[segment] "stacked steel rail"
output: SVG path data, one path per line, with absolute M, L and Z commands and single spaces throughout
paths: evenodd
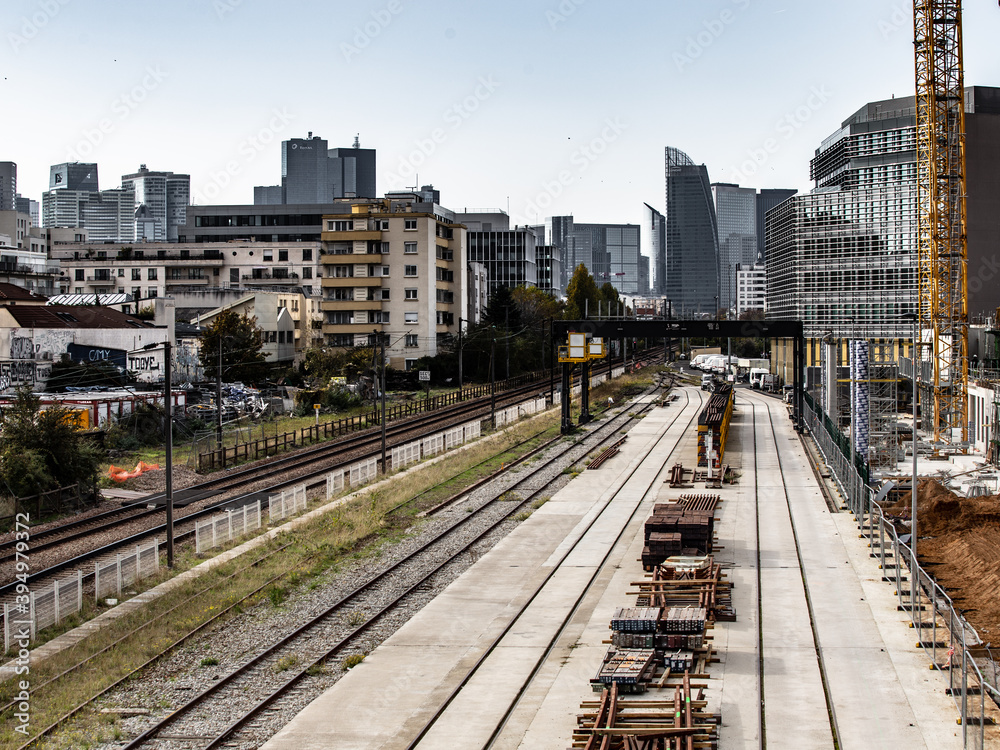
M 698 467 L 720 468 L 724 454 L 735 397 L 732 385 L 726 384 L 717 387 L 699 416 L 698 431 Z M 713 454 L 710 465 L 709 448 Z

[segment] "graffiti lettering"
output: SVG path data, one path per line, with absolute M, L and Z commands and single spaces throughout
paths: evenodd
M 32 339 L 28 337 L 11 337 L 10 358 L 20 360 L 29 359 L 33 359 L 34 352 L 34 348 Z
M 146 372 L 160 369 L 158 359 L 154 356 L 143 356 L 139 357 L 129 357 L 129 369 L 133 371 Z

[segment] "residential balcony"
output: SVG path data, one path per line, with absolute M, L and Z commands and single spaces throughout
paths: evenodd
M 323 277 L 321 287 L 325 288 L 362 287 L 380 287 L 384 277 Z
M 321 240 L 326 242 L 367 241 L 371 241 L 380 240 L 382 236 L 381 230 L 349 230 L 347 231 L 324 231 L 321 235 Z
M 383 302 L 376 300 L 355 300 L 345 301 L 324 299 L 321 303 L 321 310 L 325 312 L 328 311 L 335 311 L 344 309 L 369 311 L 370 310 L 382 310 Z

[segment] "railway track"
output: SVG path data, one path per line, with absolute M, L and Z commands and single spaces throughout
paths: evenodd
M 362 459 L 381 456 L 381 435 L 378 429 L 343 440 L 328 443 L 290 455 L 272 459 L 262 466 L 251 467 L 214 478 L 176 494 L 180 499 L 193 505 L 200 500 L 214 499 L 184 515 L 175 516 L 175 542 L 182 543 L 192 536 L 195 522 L 227 508 L 237 508 L 265 493 L 273 492 L 305 482 L 310 490 L 324 483 L 329 472 Z M 104 533 L 113 533 L 134 520 L 142 522 L 142 528 L 129 534 L 119 535 L 109 543 L 59 560 L 29 575 L 27 583 L 37 586 L 67 571 L 157 536 L 162 537 L 166 531 L 164 507 L 148 509 L 144 505 L 162 498 L 161 494 L 153 494 L 126 507 L 133 512 L 124 518 L 115 510 L 94 518 L 81 519 L 32 537 L 31 549 L 34 560 L 42 553 Z M 489 399 L 459 404 L 445 414 L 422 415 L 387 427 L 387 447 L 404 443 L 431 430 L 439 431 L 452 424 L 482 417 L 489 413 Z M 6 581 L 0 588 L 0 597 L 9 596 L 15 589 L 12 564 L 16 556 L 13 539 L 9 544 L 10 551 L 0 561 Z M 498 404 L 506 406 L 539 389 L 535 384 L 508 393 Z M 263 477 L 269 478 L 265 486 L 244 494 L 229 495 L 220 500 L 214 500 L 220 493 L 229 493 L 261 483 Z M 276 483 L 272 479 L 279 472 L 290 476 Z
M 598 434 L 599 441 L 613 438 L 617 430 L 639 416 L 634 414 L 603 424 L 580 440 L 554 447 L 554 455 L 544 457 L 544 465 L 534 465 L 531 473 L 499 491 L 469 514 L 457 514 L 444 529 L 410 555 L 390 566 L 346 595 L 315 618 L 264 651 L 172 713 L 165 722 L 146 731 L 128 746 L 137 748 L 156 735 L 162 736 L 166 724 L 172 725 L 211 700 L 227 706 L 237 700 L 231 691 L 238 697 L 246 680 L 277 676 L 278 687 L 267 697 L 228 725 L 207 747 L 217 747 L 260 712 L 283 695 L 320 664 L 347 650 L 366 632 L 416 595 L 440 572 L 530 504 L 544 488 L 529 491 L 517 502 L 509 502 L 509 497 L 548 465 L 565 459 L 567 452 L 585 450 L 573 460 L 580 461 L 593 449 L 594 435 Z M 344 631 L 343 612 L 369 610 L 364 598 L 371 599 L 373 587 L 395 586 L 392 601 L 360 623 L 346 628 L 347 632 L 339 636 L 332 645 L 317 646 L 318 632 L 325 630 Z M 482 514 L 493 514 L 490 525 L 455 542 L 454 537 L 481 520 Z M 276 670 L 275 665 L 293 657 L 299 662 L 294 670 Z M 405 576 L 405 568 L 418 566 L 421 575 Z M 427 568 L 427 556 L 433 557 L 433 566 L 424 572 L 421 567 Z M 247 670 L 256 669 L 257 678 L 246 678 Z M 173 729 L 167 738 L 187 730 Z M 397 580 L 403 575 L 407 583 L 401 586 Z M 384 599 L 388 594 L 380 593 L 375 597 Z

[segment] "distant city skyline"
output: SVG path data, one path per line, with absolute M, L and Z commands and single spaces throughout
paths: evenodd
M 445 0 L 432 7 L 387 0 L 337 6 L 306 0 L 291 10 L 248 0 L 218 0 L 164 6 L 72 3 L 13 0 L 4 7 L 4 93 L 10 103 L 28 103 L 43 95 L 54 111 L 44 117 L 29 110 L 0 124 L 4 149 L 0 159 L 18 163 L 18 193 L 40 201 L 52 165 L 74 160 L 97 163 L 105 176 L 131 173 L 140 162 L 191 175 L 192 203 L 252 204 L 254 186 L 279 184 L 281 142 L 314 131 L 340 147 L 360 136 L 363 146 L 378 151 L 377 192 L 433 183 L 449 208 L 504 208 L 514 224 L 538 224 L 550 216 L 569 215 L 594 223 L 642 223 L 644 202 L 662 211 L 662 152 L 667 144 L 681 148 L 706 164 L 710 180 L 757 188 L 810 188 L 808 169 L 816 144 L 839 127 L 841 115 L 871 101 L 913 94 L 912 6 L 899 0 L 851 0 L 835 5 L 739 0 L 690 3 L 637 0 L 625 6 L 601 0 L 513 1 L 499 6 L 476 6 Z M 965 4 L 966 85 L 1000 85 L 1000 59 L 994 53 L 1000 14 L 994 4 Z M 865 54 L 844 54 L 845 45 Z

